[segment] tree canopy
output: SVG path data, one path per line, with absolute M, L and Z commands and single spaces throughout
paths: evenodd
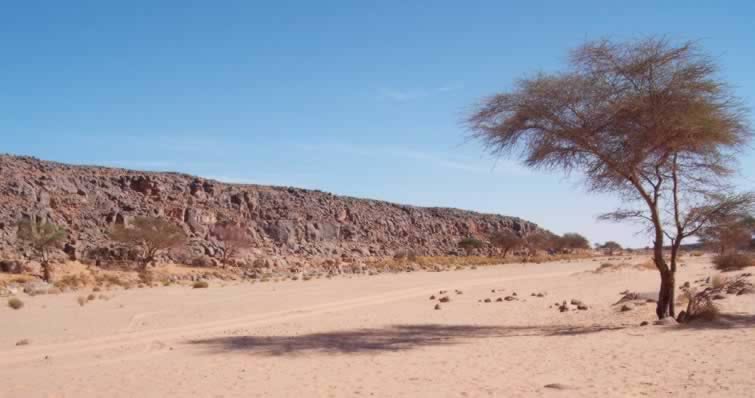
M 595 41 L 586 43 L 572 52 L 568 69 L 558 73 L 540 74 L 517 81 L 512 90 L 487 98 L 466 120 L 473 135 L 493 154 L 518 156 L 529 167 L 580 173 L 590 191 L 617 192 L 630 207 L 605 215 L 604 219 L 645 221 L 654 241 L 654 261 L 662 279 L 656 314 L 661 318 L 674 314 L 673 292 L 678 250 L 683 239 L 697 234 L 714 219 L 752 204 L 753 194 L 735 193 L 725 180 L 734 171 L 736 155 L 751 139 L 752 131 L 742 103 L 718 75 L 715 62 L 691 42 L 676 44 L 662 38 L 653 37 L 630 42 Z M 671 240 L 672 252 L 669 263 L 663 258 L 664 239 Z
M 36 222 L 29 220 L 23 220 L 18 225 L 17 237 L 21 240 L 28 243 L 34 251 L 41 261 L 42 273 L 42 278 L 48 282 L 51 280 L 51 269 L 49 255 L 50 250 L 59 246 L 64 242 L 67 237 L 66 231 L 62 228 L 52 223 L 41 221 Z
M 574 250 L 590 249 L 590 243 L 588 239 L 582 235 L 577 233 L 565 233 L 557 239 L 558 245 L 560 248 Z
M 495 233 L 490 236 L 490 243 L 495 247 L 497 247 L 503 250 L 503 257 L 505 258 L 510 251 L 515 250 L 523 246 L 524 242 L 522 238 L 514 232 L 510 230 L 504 230 Z
M 125 245 L 133 249 L 141 249 L 141 253 L 139 258 L 142 270 L 146 270 L 146 267 L 155 260 L 160 251 L 180 246 L 185 242 L 186 236 L 184 232 L 179 226 L 164 219 L 140 216 L 134 218 L 130 225 L 117 225 L 112 229 L 110 234 L 112 239 Z
M 230 259 L 237 255 L 239 251 L 247 247 L 251 246 L 252 242 L 245 228 L 236 224 L 228 223 L 218 224 L 213 227 L 211 232 L 223 245 L 221 261 L 226 266 Z

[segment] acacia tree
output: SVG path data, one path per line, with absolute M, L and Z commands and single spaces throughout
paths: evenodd
M 572 250 L 581 250 L 590 248 L 590 244 L 587 238 L 580 234 L 576 233 L 564 233 L 561 237 L 557 239 L 558 245 L 562 248 Z
M 613 255 L 614 252 L 622 250 L 622 246 L 618 243 L 614 241 L 608 241 L 601 245 L 598 245 L 598 249 L 601 249 L 607 251 L 609 255 Z
M 146 271 L 148 265 L 155 261 L 159 252 L 165 250 L 177 247 L 183 244 L 186 240 L 186 236 L 183 230 L 178 226 L 168 221 L 159 218 L 143 217 L 135 217 L 133 221 L 128 225 L 118 225 L 113 228 L 110 233 L 110 237 L 114 240 L 123 244 L 132 249 L 140 250 L 139 261 L 141 272 Z
M 30 220 L 24 220 L 18 224 L 17 237 L 21 240 L 27 242 L 31 247 L 39 258 L 42 271 L 42 279 L 46 282 L 50 282 L 52 274 L 50 260 L 49 256 L 50 250 L 60 246 L 65 240 L 67 236 L 65 230 L 52 223 L 46 222 L 34 222 Z
M 467 255 L 470 255 L 473 250 L 481 248 L 484 246 L 484 242 L 474 238 L 463 238 L 458 244 L 459 247 L 465 251 Z
M 243 249 L 251 246 L 252 242 L 245 228 L 232 224 L 216 224 L 212 230 L 212 234 L 223 243 L 223 249 L 221 259 L 222 265 L 227 265 L 230 259 L 234 257 Z
M 522 238 L 514 232 L 509 230 L 505 230 L 495 233 L 490 237 L 490 241 L 492 245 L 499 248 L 503 250 L 503 259 L 507 256 L 508 252 L 520 248 L 524 243 Z
M 736 151 L 749 142 L 752 133 L 744 109 L 725 83 L 717 76 L 715 63 L 692 43 L 675 45 L 664 39 L 649 38 L 638 41 L 619 43 L 608 41 L 588 42 L 572 52 L 569 69 L 561 73 L 541 74 L 518 81 L 513 90 L 487 98 L 467 120 L 474 137 L 479 138 L 494 155 L 519 154 L 528 167 L 581 172 L 590 191 L 619 193 L 631 207 L 619 210 L 602 218 L 616 220 L 640 220 L 648 223 L 653 239 L 653 258 L 661 280 L 656 312 L 659 319 L 674 314 L 674 290 L 678 251 L 683 239 L 696 234 L 714 218 L 753 202 L 750 194 L 727 194 L 726 178 L 732 172 Z M 664 257 L 664 240 L 671 240 L 671 253 L 668 262 Z
M 725 217 L 723 219 L 717 220 L 711 225 L 701 230 L 699 237 L 704 244 L 717 248 L 720 254 L 724 254 L 728 251 L 746 248 L 751 245 L 753 234 L 755 231 L 755 218 L 748 214 L 742 214 Z
M 530 256 L 534 255 L 539 250 L 547 250 L 553 247 L 555 242 L 558 237 L 554 235 L 546 233 L 532 233 L 525 236 L 523 241 L 523 245 L 527 250 L 527 254 Z

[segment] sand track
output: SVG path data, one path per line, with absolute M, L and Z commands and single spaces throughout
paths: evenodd
M 10 351 L 0 352 L 0 366 L 5 366 L 52 357 L 57 359 L 67 356 L 106 350 L 114 348 L 148 346 L 156 341 L 161 343 L 177 341 L 203 335 L 217 333 L 232 329 L 284 322 L 322 314 L 378 305 L 418 297 L 424 297 L 429 292 L 447 288 L 447 283 L 441 284 L 436 283 L 413 288 L 393 291 L 381 294 L 314 305 L 290 310 L 270 312 L 172 328 L 164 328 L 142 332 L 128 332 L 133 326 L 135 322 L 147 316 L 160 314 L 160 312 L 147 312 L 134 315 L 129 323 L 126 332 L 94 339 L 89 339 L 67 343 L 34 346 Z M 506 277 L 463 280 L 454 283 L 455 287 L 462 288 L 528 279 L 528 280 L 569 276 L 567 272 L 561 272 L 530 276 Z
M 26 305 L 21 311 L 0 310 L 4 327 L 0 329 L 0 364 L 3 368 L 0 397 L 69 397 L 258 396 L 496 397 L 620 397 L 635 396 L 750 397 L 755 386 L 750 373 L 755 366 L 755 295 L 732 296 L 718 302 L 726 312 L 736 314 L 733 323 L 689 328 L 651 326 L 639 327 L 640 321 L 653 319 L 653 305 L 638 306 L 631 312 L 620 312 L 612 305 L 624 289 L 651 293 L 657 286 L 656 272 L 632 270 L 601 274 L 583 272 L 597 267 L 599 262 L 583 262 L 513 265 L 444 273 L 418 273 L 220 287 L 212 283 L 208 290 L 177 287 L 110 292 L 111 300 L 97 300 L 80 307 L 74 294 L 25 298 Z M 708 258 L 690 260 L 679 276 L 679 283 L 712 275 Z M 552 305 L 573 298 L 582 299 L 591 309 L 559 313 Z M 452 300 L 437 311 L 429 296 L 447 289 Z M 496 303 L 495 298 L 519 292 L 517 301 Z M 14 346 L 23 337 L 32 341 L 29 346 Z M 548 292 L 545 298 L 530 297 L 534 292 Z

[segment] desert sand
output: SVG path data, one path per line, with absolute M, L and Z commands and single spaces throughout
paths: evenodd
M 630 397 L 638 396 L 743 397 L 755 395 L 755 295 L 730 295 L 717 302 L 725 314 L 722 321 L 684 325 L 654 325 L 654 304 L 639 305 L 623 313 L 614 304 L 625 289 L 653 297 L 658 286 L 658 274 L 652 270 L 630 269 L 593 274 L 602 260 L 589 260 L 493 266 L 446 272 L 424 272 L 267 283 L 210 284 L 208 290 L 179 286 L 106 292 L 110 299 L 97 299 L 81 307 L 75 300 L 81 293 L 24 297 L 24 309 L 0 308 L 1 397 L 154 397 L 177 396 L 228 397 Z M 709 257 L 684 257 L 677 284 L 714 275 Z M 560 312 L 554 304 L 573 299 L 582 300 L 589 309 Z M 431 296 L 451 298 L 438 311 Z M 512 296 L 515 291 L 517 300 L 496 302 L 499 297 Z M 29 345 L 15 345 L 24 338 Z M 531 296 L 542 291 L 546 297 Z M 636 256 L 631 262 L 646 261 Z

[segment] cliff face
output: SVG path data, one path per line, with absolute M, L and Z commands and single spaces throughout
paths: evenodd
M 138 215 L 164 217 L 180 225 L 190 238 L 189 249 L 192 255 L 217 256 L 222 247 L 209 233 L 212 224 L 225 221 L 243 222 L 254 242 L 254 253 L 279 256 L 312 257 L 353 257 L 390 255 L 401 250 L 412 250 L 429 255 L 441 255 L 456 251 L 458 242 L 463 238 L 508 229 L 525 234 L 538 230 L 536 225 L 518 218 L 445 208 L 422 208 L 373 200 L 344 197 L 318 191 L 281 187 L 229 184 L 176 173 L 157 173 L 98 167 L 74 166 L 23 157 L 0 155 L 0 252 L 11 253 L 16 251 L 16 225 L 19 220 L 30 217 L 53 222 L 66 228 L 70 238 L 65 251 L 72 257 L 80 257 L 93 249 L 114 247 L 106 232 L 116 223 L 128 223 L 130 218 Z

